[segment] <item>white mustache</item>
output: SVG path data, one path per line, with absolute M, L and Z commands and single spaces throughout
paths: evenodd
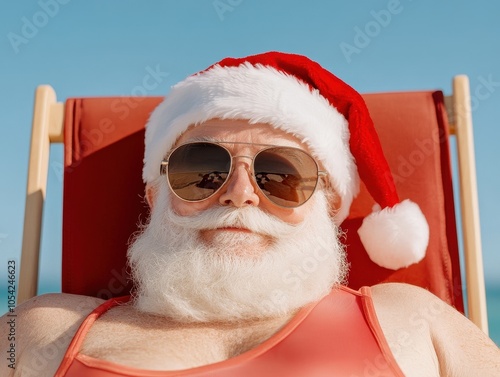
M 296 231 L 302 224 L 295 225 L 287 223 L 279 219 L 272 215 L 266 213 L 258 208 L 249 206 L 248 207 L 240 208 L 217 206 L 189 216 L 181 216 L 172 211 L 168 211 L 167 215 L 172 223 L 181 227 L 196 230 L 209 230 L 227 227 L 244 228 L 253 232 L 277 238 L 289 235 Z

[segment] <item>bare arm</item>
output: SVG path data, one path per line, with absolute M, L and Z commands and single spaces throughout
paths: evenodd
M 440 362 L 441 375 L 446 376 L 479 376 L 483 377 L 490 376 L 500 376 L 500 349 L 477 327 L 460 313 L 449 307 L 447 305 L 442 317 L 435 320 L 432 327 L 433 342 Z
M 376 310 L 382 328 L 389 342 L 397 361 L 408 375 L 433 375 L 457 377 L 471 377 L 475 376 L 488 377 L 500 376 L 500 349 L 486 335 L 464 316 L 453 308 L 429 292 L 421 288 L 404 284 L 383 284 L 373 288 L 373 297 Z M 423 368 L 427 373 L 421 374 Z

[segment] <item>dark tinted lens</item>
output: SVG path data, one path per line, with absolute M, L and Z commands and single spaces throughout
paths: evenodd
M 267 149 L 261 152 L 255 157 L 254 166 L 255 177 L 260 188 L 270 200 L 279 205 L 286 207 L 296 207 L 302 204 L 310 198 L 316 187 L 318 175 L 318 171 L 317 166 L 313 158 L 304 151 L 295 148 L 281 147 L 277 147 Z
M 168 180 L 173 191 L 181 198 L 190 201 L 196 201 L 206 199 L 217 191 L 223 184 L 226 180 L 229 173 L 231 158 L 228 152 L 222 147 L 214 144 L 206 143 L 193 143 L 181 146 L 175 150 L 169 157 L 168 166 Z

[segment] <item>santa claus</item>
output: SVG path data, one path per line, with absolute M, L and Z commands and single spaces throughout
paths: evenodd
M 418 376 L 495 376 L 500 368 L 500 351 L 486 336 L 458 312 L 423 289 L 403 284 L 386 284 L 354 291 L 344 287 L 348 267 L 339 226 L 346 217 L 362 181 L 377 204 L 358 231 L 370 259 L 386 268 L 397 269 L 418 262 L 424 257 L 429 235 L 428 223 L 417 205 L 409 200 L 400 201 L 367 109 L 359 93 L 314 62 L 303 56 L 272 52 L 239 59 L 226 59 L 178 83 L 152 114 L 146 128 L 143 177 L 152 216 L 129 247 L 128 255 L 136 289 L 133 296 L 106 301 L 67 295 L 52 295 L 35 298 L 18 308 L 21 331 L 17 374 L 25 375 L 36 370 L 35 355 L 45 355 L 45 369 L 37 375 L 76 376 Z M 435 313 L 418 326 L 409 325 L 408 319 L 424 305 Z

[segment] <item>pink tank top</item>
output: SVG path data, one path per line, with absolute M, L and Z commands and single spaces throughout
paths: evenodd
M 108 300 L 92 312 L 81 325 L 71 343 L 55 376 L 60 377 L 98 377 L 131 376 L 138 377 L 181 376 L 200 377 L 204 376 L 233 377 L 259 376 L 316 377 L 331 376 L 342 377 L 381 376 L 385 377 L 404 376 L 392 354 L 378 322 L 373 305 L 369 288 L 363 287 L 359 292 L 343 287 L 334 290 L 319 302 L 311 304 L 301 309 L 294 318 L 270 338 L 253 349 L 224 361 L 190 369 L 175 371 L 156 371 L 133 368 L 94 358 L 79 353 L 86 334 L 95 321 L 104 313 L 115 306 L 128 301 L 129 297 Z

